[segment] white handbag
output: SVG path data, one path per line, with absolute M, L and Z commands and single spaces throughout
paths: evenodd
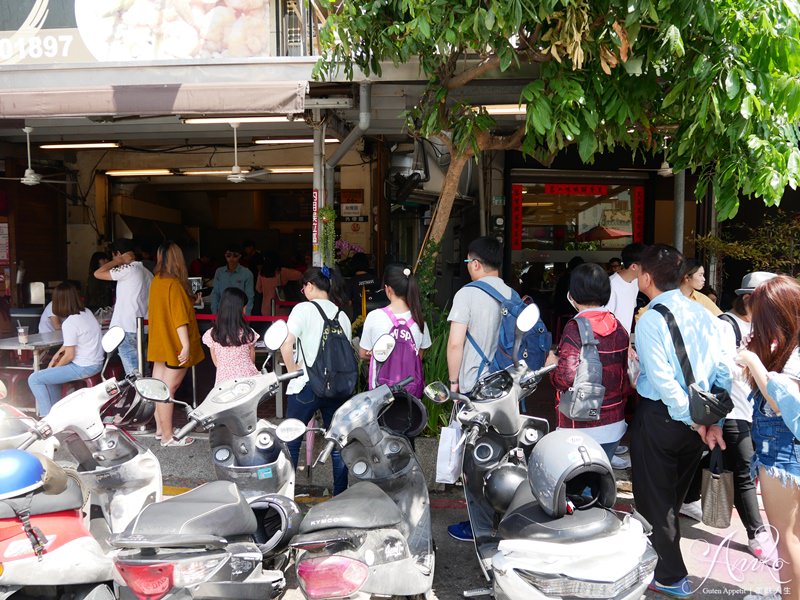
M 464 449 L 464 444 L 460 442 L 462 434 L 462 430 L 460 424 L 456 421 L 452 419 L 446 427 L 442 427 L 440 431 L 440 438 L 437 452 L 436 475 L 436 483 L 453 484 L 458 480 L 461 474 Z

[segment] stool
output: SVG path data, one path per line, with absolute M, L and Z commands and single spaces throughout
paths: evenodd
M 98 374 L 82 379 L 77 380 L 64 383 L 61 388 L 61 394 L 62 398 L 79 389 L 90 387 L 94 387 L 102 382 L 102 378 L 100 374 Z

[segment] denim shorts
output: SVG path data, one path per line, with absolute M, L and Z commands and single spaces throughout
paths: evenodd
M 755 448 L 755 452 L 751 465 L 751 475 L 755 478 L 758 472 L 761 465 L 770 476 L 780 480 L 784 486 L 791 485 L 800 489 L 800 443 L 784 422 L 782 416 L 765 416 L 762 406 L 765 401 L 759 392 L 754 397 L 754 406 L 752 430 L 752 437 Z

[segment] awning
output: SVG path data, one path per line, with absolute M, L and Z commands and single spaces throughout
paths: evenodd
M 182 84 L 134 85 L 87 87 L 68 89 L 37 89 L 0 91 L 0 118 L 105 116 L 214 115 L 259 114 L 263 113 L 280 114 L 303 113 L 308 81 L 279 81 L 274 82 L 248 82 L 204 84 L 190 83 Z

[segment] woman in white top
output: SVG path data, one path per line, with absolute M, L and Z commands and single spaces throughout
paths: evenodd
M 414 366 L 419 366 L 421 374 L 421 360 L 425 349 L 431 346 L 430 332 L 424 320 L 417 282 L 411 270 L 407 265 L 395 263 L 387 266 L 384 271 L 383 281 L 389 303 L 388 307 L 374 310 L 369 313 L 365 320 L 359 344 L 359 354 L 362 359 L 370 358 L 372 348 L 380 336 L 391 332 L 394 327 L 393 321 L 387 310 L 391 312 L 395 320 L 401 323 L 412 323 L 408 328 L 410 332 L 419 365 L 409 366 L 408 372 L 397 373 L 399 380 L 409 376 L 417 376 Z M 370 388 L 376 387 L 377 369 L 371 364 L 370 375 Z M 410 384 L 422 389 L 423 381 L 416 381 Z
M 53 296 L 53 315 L 61 319 L 62 326 L 63 344 L 49 363 L 48 368 L 33 373 L 27 381 L 36 401 L 37 412 L 40 417 L 47 415 L 54 404 L 61 399 L 61 384 L 90 377 L 100 372 L 104 355 L 101 343 L 101 328 L 94 316 L 89 310 L 85 309 L 77 288 L 73 283 L 63 282 L 55 288 Z
M 346 305 L 343 279 L 336 270 L 325 266 L 306 269 L 301 282 L 301 290 L 307 301 L 297 305 L 292 309 L 287 322 L 289 334 L 280 351 L 289 373 L 303 368 L 304 364 L 313 365 L 317 357 L 324 324 L 315 303 L 330 320 L 338 316 L 338 320 L 347 338 L 351 338 L 351 323 L 343 309 Z M 289 381 L 287 388 L 287 418 L 296 418 L 306 423 L 313 417 L 317 410 L 321 411 L 324 427 L 329 427 L 334 412 L 350 397 L 334 398 L 321 398 L 315 395 L 309 382 L 307 368 L 303 375 Z M 347 468 L 336 448 L 331 454 L 334 477 L 334 496 L 347 488 Z M 298 466 L 301 439 L 287 443 L 293 465 Z
M 46 305 L 40 318 L 38 329 L 38 333 L 48 333 L 61 329 L 61 320 L 53 314 L 53 303 L 52 301 Z

